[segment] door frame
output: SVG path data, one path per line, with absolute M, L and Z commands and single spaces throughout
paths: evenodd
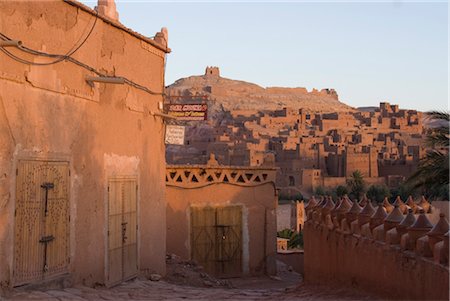
M 111 175 L 106 177 L 106 184 L 104 189 L 105 195 L 105 229 L 104 233 L 105 257 L 104 265 L 105 263 L 104 274 L 105 280 L 104 282 L 106 287 L 112 287 L 137 276 L 139 272 L 140 268 L 140 239 L 139 241 L 140 233 L 140 227 L 139 216 L 140 210 L 139 206 L 140 202 L 140 194 L 139 175 Z M 136 183 L 136 228 L 136 261 L 137 265 L 136 274 L 122 279 L 118 282 L 111 282 L 108 280 L 109 274 L 109 234 L 108 236 L 109 228 L 109 191 L 108 189 L 110 181 L 120 181 L 123 180 L 134 180 Z
M 11 230 L 10 251 L 12 255 L 9 260 L 10 272 L 10 286 L 13 287 L 36 283 L 59 278 L 70 274 L 72 269 L 73 255 L 73 249 L 75 237 L 74 234 L 75 226 L 73 217 L 75 212 L 73 205 L 73 183 L 71 173 L 73 170 L 72 160 L 70 155 L 63 153 L 54 153 L 38 154 L 34 152 L 22 150 L 18 152 L 13 161 L 11 174 L 13 175 L 10 187 L 10 200 L 12 203 L 10 215 L 11 217 Z M 16 217 L 15 213 L 17 208 L 17 197 L 16 193 L 18 176 L 19 163 L 22 161 L 28 161 L 49 162 L 53 163 L 57 162 L 66 163 L 68 168 L 67 191 L 67 211 L 68 215 L 67 252 L 68 260 L 66 272 L 56 274 L 44 279 L 36 280 L 25 283 L 17 284 L 15 282 L 14 274 L 15 268 L 16 230 Z
M 240 203 L 218 204 L 202 203 L 204 204 L 190 204 L 188 208 L 187 217 L 189 233 L 188 244 L 189 257 L 192 261 L 193 257 L 193 253 L 192 228 L 192 208 L 200 209 L 209 208 L 215 209 L 214 210 L 215 217 L 219 208 L 234 207 L 239 207 L 241 214 L 241 256 L 240 277 L 248 274 L 248 266 L 249 262 L 248 257 L 248 223 L 247 219 L 248 215 L 248 211 L 245 205 Z M 213 275 L 219 277 L 221 275 Z

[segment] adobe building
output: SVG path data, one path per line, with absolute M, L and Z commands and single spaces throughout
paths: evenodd
M 392 188 L 398 187 L 404 180 L 416 170 L 421 158 L 427 153 L 424 145 L 425 131 L 422 122 L 423 114 L 417 111 L 401 109 L 396 105 L 382 102 L 378 108 L 344 111 L 329 113 L 287 107 L 260 111 L 252 111 L 239 109 L 227 111 L 221 115 L 220 123 L 211 120 L 202 125 L 202 133 L 194 126 L 186 128 L 187 135 L 194 138 L 187 140 L 191 143 L 184 147 L 168 148 L 167 160 L 169 164 L 184 164 L 191 161 L 197 164 L 205 164 L 210 153 L 214 153 L 219 163 L 226 165 L 251 166 L 260 166 L 266 154 L 275 154 L 275 165 L 279 168 L 275 182 L 280 191 L 280 195 L 294 196 L 300 194 L 310 197 L 319 186 L 330 190 L 339 185 L 345 185 L 347 179 L 355 170 L 359 170 L 369 185 L 387 185 Z M 201 91 L 194 83 L 191 90 L 185 88 L 190 85 L 168 88 L 169 93 L 204 93 L 205 98 L 211 97 L 210 91 Z M 212 80 L 220 77 L 218 70 L 209 66 L 202 78 Z M 238 104 L 246 91 L 236 92 L 233 96 Z M 333 90 L 324 90 L 318 93 L 334 95 Z M 277 88 L 266 88 L 272 92 L 282 92 Z M 260 95 L 261 99 L 269 96 Z M 218 105 L 212 102 L 211 107 Z
M 283 204 L 278 204 L 277 209 L 277 231 L 281 231 L 287 229 L 293 230 L 294 231 L 301 232 L 303 228 L 305 220 L 305 212 L 304 201 L 291 201 L 287 203 Z
M 276 214 L 277 196 L 275 186 L 275 168 L 269 167 L 249 167 L 219 166 L 213 155 L 206 165 L 173 165 L 167 166 L 166 176 L 167 222 L 167 252 L 177 255 L 186 260 L 194 260 L 204 267 L 206 271 L 220 277 L 232 277 L 268 274 L 272 275 L 276 274 L 276 266 L 275 259 L 277 243 L 276 238 Z
M 112 285 L 140 274 L 165 273 L 165 213 L 165 147 L 163 142 L 164 124 L 158 112 L 159 104 L 163 100 L 165 56 L 171 51 L 167 46 L 167 33 L 164 29 L 151 40 L 123 26 L 118 20 L 113 1 L 99 1 L 98 13 L 74 0 L 45 2 L 0 1 L 0 43 L 14 46 L 0 48 L 0 175 L 0 287 L 11 287 L 62 279 L 68 285 L 78 283 L 89 285 L 96 283 Z

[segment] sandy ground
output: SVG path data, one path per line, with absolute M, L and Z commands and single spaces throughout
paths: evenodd
M 280 280 L 260 279 L 243 280 L 245 286 L 246 282 L 250 282 L 252 286 L 260 285 L 260 288 L 205 288 L 186 286 L 173 284 L 162 281 L 155 282 L 147 280 L 132 280 L 110 289 L 102 288 L 95 289 L 86 287 L 79 286 L 58 290 L 36 291 L 28 291 L 16 290 L 2 300 L 119 300 L 375 300 L 377 299 L 360 292 L 350 291 L 343 289 L 334 289 L 323 286 L 309 286 L 301 284 L 293 287 L 283 288 L 276 288 L 266 287 L 271 284 L 279 285 Z
M 43 290 L 32 290 L 24 288 L 18 288 L 6 292 L 0 300 L 62 300 L 66 301 L 87 300 L 212 300 L 377 300 L 376 298 L 365 293 L 352 290 L 333 288 L 325 286 L 313 286 L 304 284 L 301 276 L 282 263 L 278 263 L 278 275 L 274 277 L 238 278 L 224 280 L 215 278 L 203 272 L 201 267 L 192 262 L 178 260 L 177 258 L 169 258 L 168 263 L 169 274 L 164 278 L 158 281 L 152 281 L 140 278 L 125 282 L 112 288 L 101 287 L 97 288 L 78 286 L 67 288 Z

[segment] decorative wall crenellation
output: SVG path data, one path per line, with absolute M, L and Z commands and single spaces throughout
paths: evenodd
M 333 281 L 346 285 L 350 285 L 393 298 L 405 299 L 438 300 L 449 298 L 449 225 L 444 213 L 439 213 L 424 197 L 417 203 L 410 197 L 405 203 L 398 197 L 392 205 L 387 199 L 377 206 L 373 206 L 370 200 L 352 201 L 346 197 L 334 202 L 329 196 L 318 200 L 313 197 L 305 208 L 307 218 L 304 229 L 305 261 L 305 280 L 310 282 Z M 393 279 L 402 279 L 402 285 L 398 286 Z
M 235 167 L 212 167 L 205 165 L 199 165 L 195 166 L 167 166 L 165 180 L 167 186 L 176 186 L 186 188 L 198 188 L 217 183 L 226 183 L 241 186 L 256 186 L 272 182 L 273 184 L 275 181 L 275 176 L 274 169 L 251 168 Z

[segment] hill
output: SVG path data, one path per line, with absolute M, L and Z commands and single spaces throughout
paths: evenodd
M 259 111 L 280 109 L 284 107 L 289 107 L 295 109 L 304 109 L 310 112 L 331 112 L 354 111 L 353 108 L 339 101 L 338 95 L 334 89 L 311 90 L 309 93 L 306 88 L 298 88 L 270 87 L 264 88 L 255 84 L 243 81 L 228 79 L 220 76 L 220 70 L 216 67 L 207 67 L 204 75 L 181 78 L 166 88 L 166 93 L 170 99 L 194 99 L 199 96 L 203 96 L 213 102 L 211 105 L 217 110 L 222 108 L 228 111 L 241 110 L 250 110 Z

